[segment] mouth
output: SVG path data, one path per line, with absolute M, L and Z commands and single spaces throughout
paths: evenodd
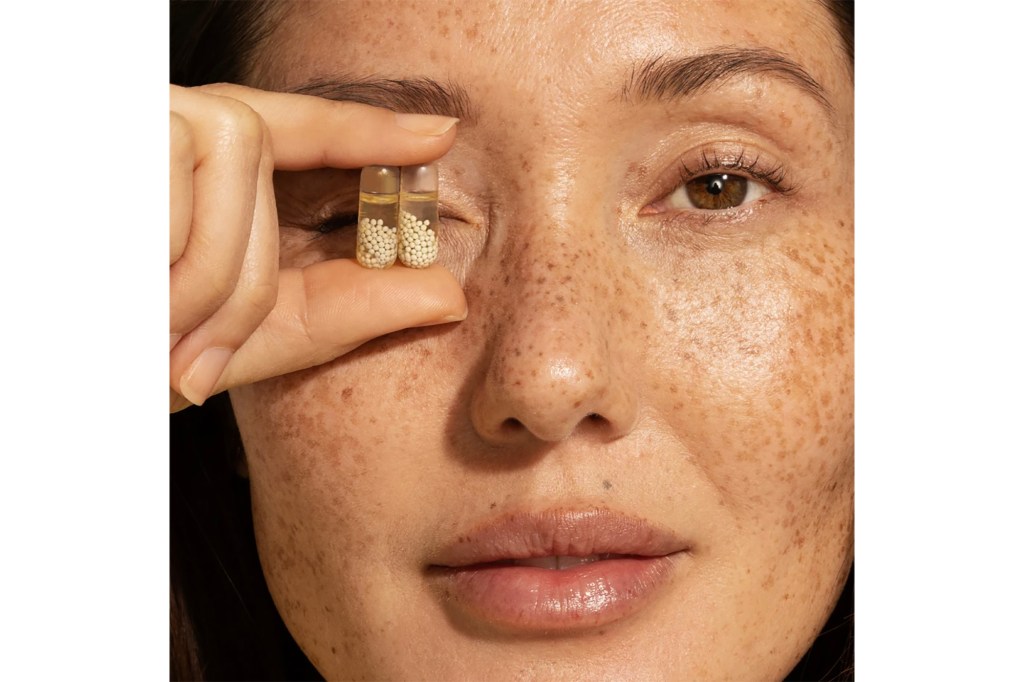
M 678 573 L 691 551 L 691 545 L 670 531 L 642 520 L 606 510 L 569 511 L 553 510 L 540 513 L 509 514 L 495 519 L 458 536 L 433 559 L 426 572 L 443 606 L 454 620 L 472 629 L 519 633 L 566 633 L 601 627 L 643 611 Z
M 522 559 L 510 559 L 493 562 L 483 565 L 486 566 L 525 566 L 549 570 L 566 570 L 576 566 L 614 559 L 620 559 L 631 558 L 630 555 L 604 553 L 600 554 L 592 554 L 584 557 L 572 556 L 544 556 Z

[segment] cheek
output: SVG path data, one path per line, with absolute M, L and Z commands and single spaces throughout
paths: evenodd
M 260 557 L 271 593 L 290 630 L 319 670 L 354 671 L 363 666 L 386 668 L 375 632 L 396 630 L 390 615 L 402 612 L 402 599 L 384 565 L 406 571 L 419 548 L 417 542 L 429 534 L 421 511 L 436 504 L 438 486 L 431 484 L 433 468 L 410 443 L 431 443 L 424 450 L 436 450 L 445 430 L 433 400 L 448 400 L 437 395 L 437 373 L 453 367 L 437 349 L 436 331 L 418 330 L 374 341 L 339 360 L 320 367 L 232 390 L 231 397 L 249 466 L 255 528 Z
M 773 236 L 753 249 L 707 254 L 677 265 L 671 287 L 659 291 L 659 314 L 669 328 L 662 341 L 663 374 L 672 377 L 662 398 L 676 422 L 675 430 L 709 469 L 741 472 L 749 465 L 757 468 L 757 490 L 766 491 L 764 475 L 776 482 L 791 480 L 795 470 L 805 468 L 827 475 L 852 453 L 853 302 L 851 240 L 842 228 L 826 231 L 799 225 L 790 232 L 798 237 Z
M 694 471 L 713 490 L 722 513 L 718 544 L 710 550 L 723 562 L 722 575 L 733 588 L 730 596 L 742 617 L 733 619 L 720 635 L 745 642 L 740 648 L 758 652 L 764 627 L 774 627 L 794 640 L 809 641 L 827 616 L 852 560 L 853 482 L 853 227 L 838 218 L 819 218 L 775 234 L 753 247 L 703 253 L 672 264 L 671 286 L 657 291 L 658 316 L 665 328 L 655 355 L 663 360 L 648 367 L 654 399 Z
M 830 553 L 848 542 L 852 515 L 853 433 L 853 290 L 852 227 L 836 218 L 824 224 L 800 224 L 748 250 L 707 254 L 676 265 L 673 287 L 659 292 L 660 317 L 670 326 L 659 355 L 666 360 L 660 371 L 671 380 L 660 388 L 659 401 L 687 452 L 719 494 L 721 503 L 731 510 L 739 531 L 758 537 L 765 553 L 799 550 L 808 539 L 829 545 Z
M 259 494 L 278 515 L 304 519 L 308 526 L 328 530 L 328 534 L 344 531 L 346 542 L 360 541 L 362 535 L 373 532 L 379 510 L 391 491 L 407 491 L 414 484 L 420 461 L 410 443 L 433 442 L 443 429 L 436 406 L 452 399 L 441 395 L 437 376 L 454 369 L 443 353 L 438 353 L 434 331 L 424 330 L 396 334 L 370 343 L 344 357 L 325 365 L 233 390 L 231 396 L 247 456 L 255 498 Z M 388 501 L 392 516 L 402 514 L 401 499 Z

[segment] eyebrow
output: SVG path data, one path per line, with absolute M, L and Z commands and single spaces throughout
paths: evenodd
M 333 100 L 352 101 L 388 109 L 402 113 L 434 114 L 459 118 L 464 124 L 473 123 L 476 119 L 476 112 L 465 89 L 461 86 L 451 82 L 444 84 L 429 78 L 397 79 L 369 78 L 348 79 L 315 79 L 293 88 L 289 88 L 286 92 L 318 96 Z
M 634 64 L 621 89 L 621 100 L 626 103 L 673 100 L 692 96 L 711 89 L 729 79 L 752 75 L 768 75 L 794 85 L 809 95 L 823 107 L 831 120 L 834 115 L 834 109 L 823 88 L 804 68 L 779 52 L 766 48 L 720 48 L 685 58 L 653 57 Z M 443 83 L 427 77 L 392 79 L 372 77 L 358 78 L 316 78 L 284 91 L 342 101 L 352 101 L 389 109 L 402 113 L 420 113 L 457 117 L 466 125 L 477 121 L 477 112 L 465 88 L 454 82 Z
M 684 58 L 671 58 L 660 56 L 646 59 L 634 66 L 621 91 L 621 99 L 626 102 L 651 101 L 662 101 L 688 97 L 707 91 L 727 80 L 743 76 L 765 75 L 786 81 L 809 95 L 823 107 L 830 118 L 834 116 L 834 109 L 823 88 L 804 68 L 779 52 L 766 48 L 730 48 L 721 48 Z

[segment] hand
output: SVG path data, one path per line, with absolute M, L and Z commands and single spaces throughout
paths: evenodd
M 371 164 L 406 165 L 431 161 L 446 153 L 455 139 L 454 118 L 401 114 L 357 103 L 335 102 L 311 96 L 267 92 L 234 85 L 220 84 L 190 89 L 170 86 L 170 366 L 171 412 L 198 403 L 225 389 L 325 363 L 380 335 L 408 327 L 443 323 L 466 318 L 466 300 L 454 277 L 438 265 L 420 271 L 401 267 L 371 272 L 350 260 L 325 261 L 302 269 L 278 269 L 278 220 L 273 188 L 273 171 L 326 167 L 355 168 Z

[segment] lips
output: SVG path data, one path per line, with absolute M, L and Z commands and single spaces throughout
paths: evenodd
M 606 510 L 553 510 L 540 513 L 508 514 L 459 535 L 432 560 L 428 573 L 444 606 L 458 622 L 473 628 L 513 632 L 564 632 L 603 626 L 633 615 L 648 605 L 677 572 L 690 550 L 689 544 L 668 530 L 636 518 Z

